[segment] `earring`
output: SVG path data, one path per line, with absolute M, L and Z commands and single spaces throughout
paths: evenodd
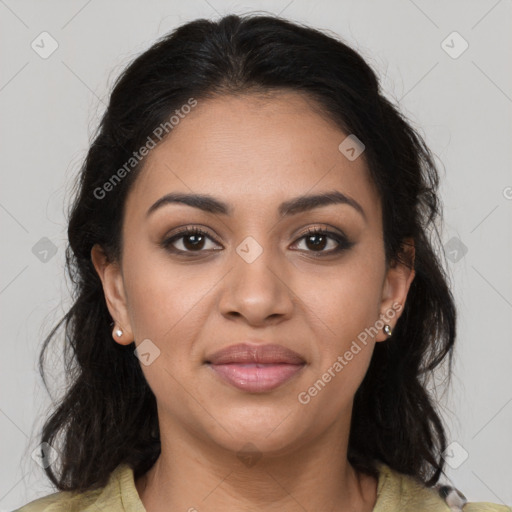
M 121 337 L 123 335 L 123 331 L 120 329 L 119 329 L 115 330 L 115 332 L 116 336 Z
M 385 324 L 383 329 L 385 333 L 389 336 L 393 335 L 392 334 L 392 330 L 390 325 L 386 324 Z

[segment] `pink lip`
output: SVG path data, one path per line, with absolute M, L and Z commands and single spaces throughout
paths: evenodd
M 261 345 L 239 344 L 223 349 L 209 356 L 206 361 L 219 377 L 239 389 L 250 392 L 262 392 L 269 391 L 278 387 L 290 379 L 305 366 L 306 362 L 300 355 L 293 351 L 280 345 Z

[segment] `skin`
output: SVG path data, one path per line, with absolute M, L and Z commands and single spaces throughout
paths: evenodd
M 124 243 L 121 262 L 109 262 L 98 244 L 92 250 L 93 263 L 101 279 L 109 311 L 123 335 L 113 339 L 122 345 L 150 338 L 161 354 L 142 370 L 157 400 L 162 452 L 154 466 L 134 483 L 146 510 L 255 511 L 372 511 L 376 500 L 377 480 L 355 470 L 346 458 L 354 394 L 365 376 L 375 344 L 388 338 L 382 330 L 307 404 L 298 402 L 298 393 L 308 390 L 366 328 L 374 325 L 395 304 L 404 305 L 415 272 L 403 264 L 385 266 L 380 200 L 367 171 L 364 154 L 351 162 L 337 148 L 347 135 L 315 109 L 312 100 L 298 93 L 281 91 L 264 97 L 255 93 L 202 100 L 149 155 L 127 198 L 122 234 Z M 254 336 L 262 343 L 278 343 L 297 351 L 308 364 L 284 385 L 265 393 L 248 393 L 221 381 L 204 362 L 207 354 Z M 301 195 L 337 190 L 356 200 L 364 210 L 366 218 L 348 204 L 333 204 L 281 219 L 276 211 L 280 203 Z M 233 208 L 234 216 L 207 213 L 187 205 L 168 204 L 146 217 L 149 206 L 169 192 L 204 193 L 225 201 Z M 175 255 L 160 245 L 181 226 L 201 226 L 209 235 L 195 252 L 189 236 L 174 241 L 173 247 L 192 253 L 192 257 Z M 342 231 L 355 245 L 336 254 L 326 254 L 338 244 L 331 237 L 317 249 L 304 238 L 308 227 Z M 235 250 L 248 235 L 255 239 L 264 252 L 249 264 Z M 245 463 L 236 454 L 251 442 L 259 457 L 255 463 Z M 394 328 L 402 310 L 387 322 Z

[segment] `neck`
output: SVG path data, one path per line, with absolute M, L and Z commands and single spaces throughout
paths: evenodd
M 356 511 L 367 512 L 372 511 L 376 500 L 377 481 L 372 477 L 357 472 L 349 463 L 346 457 L 346 445 L 338 441 L 334 443 L 329 433 L 306 446 L 290 448 L 285 454 L 234 452 L 204 441 L 188 432 L 174 432 L 169 436 L 162 436 L 162 440 L 169 439 L 170 443 L 162 442 L 162 451 L 157 461 L 149 471 L 135 482 L 137 490 L 147 512 L 156 512 L 174 510 L 222 512 L 226 510 L 271 512 L 275 511 L 286 512 L 301 510 L 328 510 L 334 512 Z

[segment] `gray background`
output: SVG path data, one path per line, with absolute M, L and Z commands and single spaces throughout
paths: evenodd
M 511 147 L 512 71 L 511 0 L 453 1 L 398 0 L 394 1 L 314 1 L 297 0 L 236 2 L 218 0 L 162 1 L 28 1 L 0 0 L 0 52 L 1 165 L 0 216 L 2 235 L 0 298 L 3 331 L 0 382 L 0 510 L 6 511 L 53 491 L 40 466 L 30 456 L 38 444 L 39 429 L 51 403 L 35 366 L 42 339 L 70 305 L 68 285 L 64 277 L 65 215 L 73 181 L 116 76 L 133 57 L 151 45 L 156 39 L 179 24 L 198 17 L 216 18 L 221 14 L 263 10 L 333 31 L 359 51 L 380 75 L 384 89 L 421 132 L 439 160 L 445 215 L 443 238 L 459 314 L 455 374 L 451 391 L 440 396 L 452 446 L 447 456 L 449 478 L 470 500 L 512 504 L 512 343 L 511 214 L 512 202 Z M 56 397 L 64 385 L 57 342 L 49 368 L 56 368 L 50 385 Z M 59 46 L 47 59 L 39 54 L 52 48 L 50 38 L 39 35 L 46 30 Z M 470 47 L 459 55 L 466 40 Z

